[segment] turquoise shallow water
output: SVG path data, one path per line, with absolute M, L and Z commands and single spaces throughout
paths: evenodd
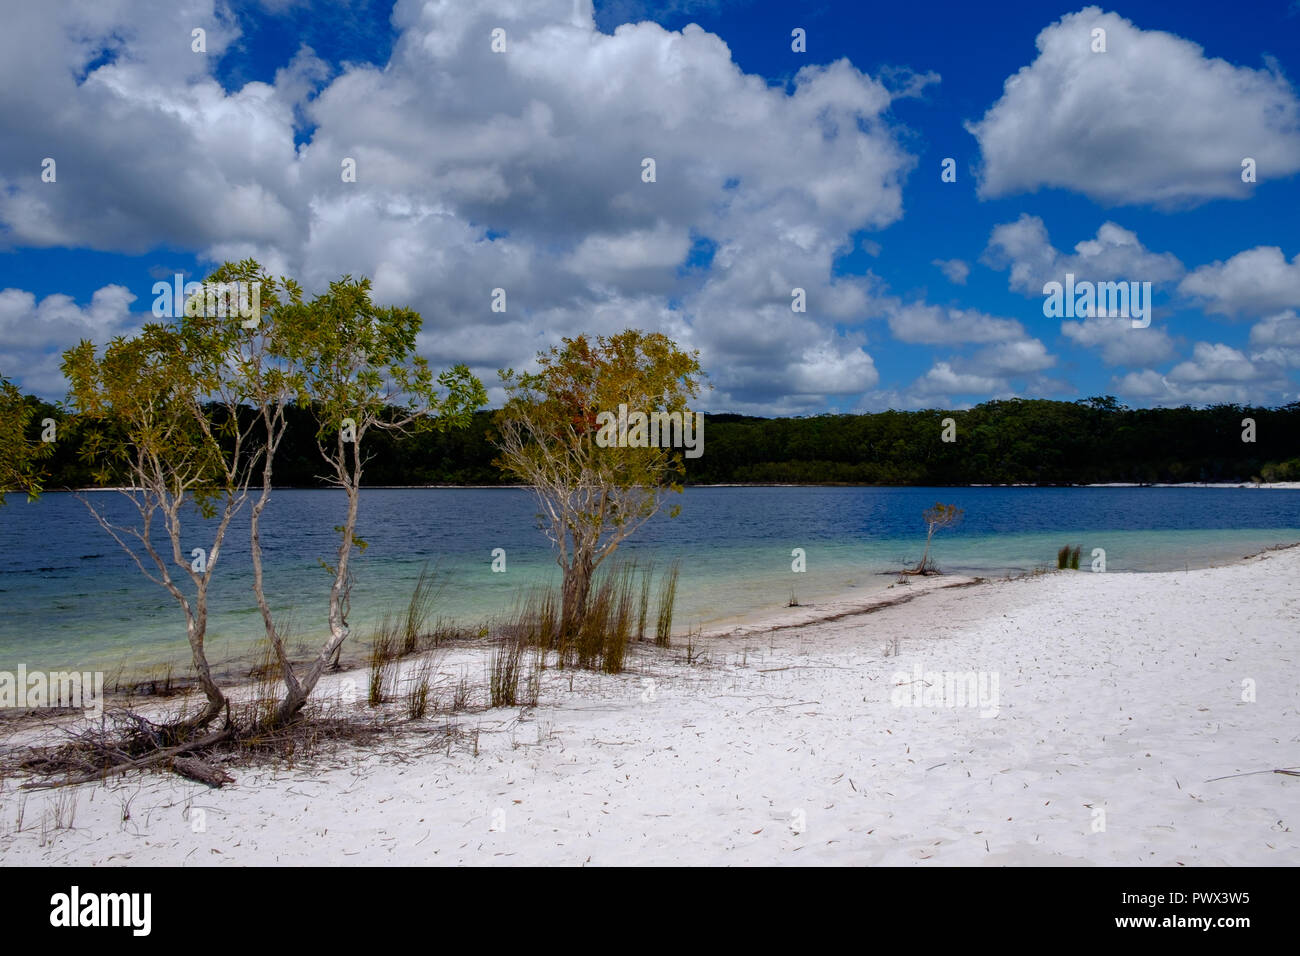
M 1105 548 L 1108 572 L 1173 570 L 1231 561 L 1263 548 L 1300 541 L 1300 490 L 1181 488 L 688 488 L 678 519 L 657 518 L 619 552 L 661 566 L 681 560 L 676 629 L 779 609 L 794 595 L 805 605 L 858 588 L 865 594 L 887 587 L 902 562 L 919 558 L 925 537 L 920 511 L 936 499 L 957 504 L 967 512 L 961 527 L 937 535 L 931 552 L 945 572 L 996 575 L 1055 565 L 1055 551 L 1065 543 L 1081 545 L 1086 566 L 1093 548 Z M 165 661 L 188 662 L 182 616 L 165 591 L 146 581 L 72 494 L 52 494 L 31 505 L 12 497 L 0 513 L 0 669 L 138 669 Z M 436 614 L 464 623 L 479 623 L 508 612 L 524 588 L 559 578 L 548 544 L 536 525 L 534 496 L 523 489 L 368 489 L 363 493 L 360 533 L 370 546 L 357 558 L 352 623 L 358 638 L 385 611 L 401 610 L 422 565 L 436 563 L 444 583 Z M 277 491 L 266 517 L 268 585 L 277 611 L 291 611 L 301 639 L 314 645 L 323 635 L 329 575 L 318 564 L 327 558 L 344 499 L 339 491 Z M 244 657 L 260 637 L 260 623 L 250 590 L 245 520 L 240 517 L 226 542 L 212 596 L 209 647 L 218 661 Z M 89 499 L 124 520 L 131 513 L 120 495 L 96 492 Z M 506 549 L 506 573 L 491 572 L 492 549 Z M 805 549 L 807 572 L 793 574 L 791 551 Z M 186 548 L 206 546 L 197 517 Z

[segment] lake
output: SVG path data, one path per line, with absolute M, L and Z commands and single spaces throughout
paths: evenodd
M 944 572 L 990 576 L 1054 567 L 1058 547 L 1079 544 L 1087 568 L 1093 548 L 1104 548 L 1108 573 L 1183 569 L 1230 561 L 1271 546 L 1300 541 L 1300 490 L 1233 488 L 1056 488 L 698 487 L 676 497 L 682 511 L 678 518 L 658 517 L 618 551 L 641 562 L 682 562 L 675 628 L 708 627 L 777 610 L 795 597 L 805 605 L 859 588 L 864 594 L 885 589 L 904 562 L 918 560 L 924 545 L 923 509 L 939 500 L 965 509 L 963 524 L 936 535 L 931 554 Z M 189 659 L 182 614 L 167 593 L 145 579 L 73 494 L 52 492 L 33 504 L 11 495 L 0 513 L 0 669 L 136 670 L 170 660 L 184 673 Z M 384 611 L 401 611 L 422 566 L 435 564 L 444 583 L 436 614 L 468 625 L 508 613 L 526 587 L 559 579 L 552 552 L 537 525 L 535 496 L 526 489 L 438 489 L 364 489 L 358 533 L 369 546 L 356 558 L 351 623 L 359 639 Z M 277 611 L 291 611 L 300 638 L 316 645 L 324 635 L 330 575 L 319 564 L 330 557 L 346 498 L 336 490 L 284 490 L 275 492 L 263 520 L 268 591 Z M 233 667 L 263 635 L 251 593 L 246 513 L 235 520 L 217 568 L 209 630 L 210 658 Z M 114 520 L 127 521 L 134 511 L 119 493 L 95 492 L 86 497 Z M 210 545 L 196 517 L 184 549 Z M 806 572 L 792 573 L 792 550 L 805 551 Z M 505 573 L 490 570 L 495 548 L 506 551 Z

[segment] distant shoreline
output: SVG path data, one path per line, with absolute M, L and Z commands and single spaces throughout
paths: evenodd
M 888 485 L 828 482 L 808 483 L 784 483 L 774 482 L 686 484 L 686 488 L 816 488 L 837 487 L 860 488 L 1119 488 L 1188 488 L 1286 490 L 1300 490 L 1300 481 L 1278 482 L 1186 482 L 1182 483 L 1160 482 L 1115 482 L 1070 484 L 1048 483 L 974 483 L 954 485 Z M 529 490 L 532 486 L 516 484 L 479 485 L 443 484 L 420 484 L 416 485 L 362 485 L 363 490 Z M 48 489 L 41 494 L 78 494 L 96 492 L 118 492 L 140 490 L 124 486 L 65 489 Z M 275 486 L 274 491 L 308 490 L 321 491 L 339 490 L 326 486 Z

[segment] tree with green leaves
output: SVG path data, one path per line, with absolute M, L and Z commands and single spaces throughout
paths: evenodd
M 614 336 L 563 338 L 562 345 L 538 354 L 536 372 L 517 374 L 508 368 L 500 373 L 508 398 L 496 417 L 499 468 L 533 488 L 541 507 L 541 526 L 556 550 L 556 560 L 562 570 L 561 635 L 575 634 L 585 618 L 593 575 L 620 544 L 661 510 L 670 493 L 680 493 L 684 469 L 681 452 L 665 443 L 623 447 L 598 440 L 600 415 L 616 414 L 620 406 L 647 413 L 653 410 L 691 416 L 690 401 L 698 396 L 703 375 L 697 353 L 685 353 L 663 334 L 628 330 Z
M 52 443 L 29 439 L 28 430 L 35 413 L 33 406 L 10 381 L 0 376 L 0 506 L 4 505 L 6 494 L 16 491 L 24 492 L 29 500 L 36 499 L 42 488 L 42 474 L 40 462 L 51 453 Z
M 234 338 L 241 334 L 238 322 L 222 317 L 191 316 L 168 323 L 147 323 L 135 337 L 116 337 L 100 352 L 87 340 L 64 353 L 62 371 L 69 384 L 69 403 L 85 430 L 82 453 L 96 465 L 102 483 L 115 465 L 130 483 L 119 491 L 132 503 L 140 520 L 132 525 L 118 524 L 86 497 L 81 498 L 100 526 L 125 550 L 145 577 L 164 588 L 183 610 L 194 668 L 207 701 L 204 710 L 173 728 L 178 732 L 202 728 L 221 712 L 225 697 L 213 678 L 205 650 L 209 591 L 229 526 L 244 502 L 257 453 L 249 422 L 239 414 L 240 394 L 225 365 Z M 198 531 L 190 528 L 191 508 L 209 523 L 203 547 L 196 547 Z M 170 545 L 167 555 L 154 536 L 159 521 Z
M 350 568 L 353 551 L 366 546 L 356 535 L 361 485 L 366 460 L 365 441 L 370 432 L 406 433 L 414 430 L 464 427 L 487 398 L 483 385 L 463 363 L 434 376 L 426 359 L 418 355 L 416 339 L 422 323 L 419 313 L 403 307 L 377 307 L 370 299 L 371 280 L 344 276 L 312 300 L 284 303 L 276 314 L 275 346 L 293 368 L 299 403 L 313 408 L 318 420 L 317 445 L 329 472 L 329 481 L 346 492 L 346 510 L 332 564 L 325 564 L 332 576 L 328 607 L 329 637 L 301 676 L 282 660 L 287 693 L 276 713 L 276 721 L 290 720 L 301 708 L 350 633 L 347 618 L 352 578 Z
M 252 258 L 235 263 L 227 262 L 209 276 L 206 285 L 217 288 L 245 287 L 259 289 L 257 315 L 239 324 L 240 333 L 225 337 L 225 374 L 241 404 L 251 409 L 256 422 L 256 451 L 252 466 L 260 476 L 261 489 L 251 501 L 249 512 L 250 551 L 253 573 L 251 585 L 268 641 L 290 694 L 299 689 L 282 633 L 266 596 L 261 527 L 262 516 L 272 497 L 275 460 L 290 425 L 289 409 L 304 390 L 304 375 L 290 356 L 293 350 L 285 337 L 290 324 L 280 321 L 285 310 L 303 308 L 302 288 L 290 278 L 273 278 Z

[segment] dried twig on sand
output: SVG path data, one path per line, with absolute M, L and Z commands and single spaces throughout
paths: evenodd
M 1295 767 L 1291 768 L 1269 769 L 1233 774 L 1209 779 L 1204 782 L 1212 782 L 1246 776 L 1269 773 L 1300 777 L 1300 767 Z

